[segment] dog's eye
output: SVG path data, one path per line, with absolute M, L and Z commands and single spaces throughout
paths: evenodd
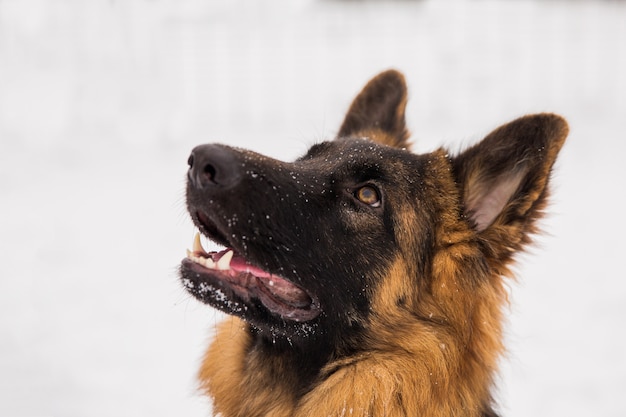
M 381 203 L 381 198 L 378 190 L 374 187 L 370 185 L 366 185 L 356 190 L 355 195 L 356 198 L 363 203 L 368 205 L 372 207 L 380 207 Z

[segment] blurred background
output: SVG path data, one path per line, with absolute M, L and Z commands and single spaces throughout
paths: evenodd
M 443 144 L 455 151 L 475 142 L 498 125 L 528 113 L 548 111 L 564 115 L 571 123 L 571 134 L 555 169 L 552 204 L 537 246 L 520 258 L 517 282 L 512 282 L 507 331 L 508 355 L 502 362 L 497 401 L 504 416 L 626 416 L 626 284 L 623 264 L 626 163 L 626 3 L 611 1 L 531 1 L 131 0 L 0 0 L 0 417 L 208 416 L 211 404 L 196 392 L 195 372 L 220 315 L 190 298 L 178 283 L 176 269 L 195 233 L 183 207 L 187 155 L 195 144 L 215 141 L 250 148 L 280 159 L 293 160 L 315 142 L 333 138 L 354 95 L 376 72 L 393 67 L 405 72 L 410 90 L 407 117 L 417 152 L 427 152 Z

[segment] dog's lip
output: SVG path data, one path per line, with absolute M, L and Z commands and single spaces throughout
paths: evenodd
M 185 276 L 183 283 L 191 293 L 202 300 L 206 297 L 208 292 L 216 292 L 217 288 L 228 290 L 245 302 L 249 301 L 254 298 L 258 299 L 269 311 L 285 319 L 302 322 L 311 320 L 319 315 L 321 311 L 317 300 L 306 291 L 289 280 L 266 271 L 249 263 L 246 259 L 230 248 L 217 252 L 206 252 L 201 246 L 199 234 L 195 235 L 193 251 L 188 251 L 187 256 L 182 263 L 183 271 L 190 271 Z M 220 297 L 229 297 L 221 291 Z
M 214 222 L 210 220 L 209 216 L 201 211 L 196 211 L 194 216 L 192 218 L 202 233 L 204 235 L 210 239 L 223 246 L 227 247 L 232 246 L 227 237 L 219 228 Z

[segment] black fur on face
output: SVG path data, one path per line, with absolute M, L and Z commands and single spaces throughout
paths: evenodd
M 187 205 L 193 221 L 205 236 L 235 251 L 233 262 L 238 259 L 262 270 L 288 282 L 282 290 L 272 293 L 272 278 L 254 279 L 254 273 L 224 279 L 229 272 L 211 270 L 187 259 L 181 267 L 183 281 L 190 292 L 199 299 L 227 313 L 241 317 L 261 332 L 273 337 L 295 339 L 302 337 L 340 335 L 344 338 L 363 326 L 367 319 L 371 291 L 396 257 L 398 249 L 395 235 L 397 227 L 394 212 L 402 201 L 419 201 L 419 178 L 423 175 L 424 157 L 362 139 L 351 138 L 314 145 L 305 156 L 292 163 L 281 162 L 252 152 L 220 145 L 205 145 L 195 148 L 191 156 L 187 193 Z

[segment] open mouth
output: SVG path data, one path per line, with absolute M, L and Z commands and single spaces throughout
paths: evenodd
M 223 302 L 226 297 L 233 296 L 248 304 L 255 299 L 261 302 L 266 309 L 284 319 L 300 322 L 312 320 L 320 314 L 319 302 L 305 290 L 286 279 L 268 272 L 250 263 L 232 248 L 227 248 L 221 251 L 207 252 L 202 246 L 198 232 L 194 240 L 192 250 L 187 250 L 187 256 L 182 263 L 184 273 L 183 283 L 192 294 L 201 299 L 207 299 L 206 292 L 212 292 L 214 299 Z

